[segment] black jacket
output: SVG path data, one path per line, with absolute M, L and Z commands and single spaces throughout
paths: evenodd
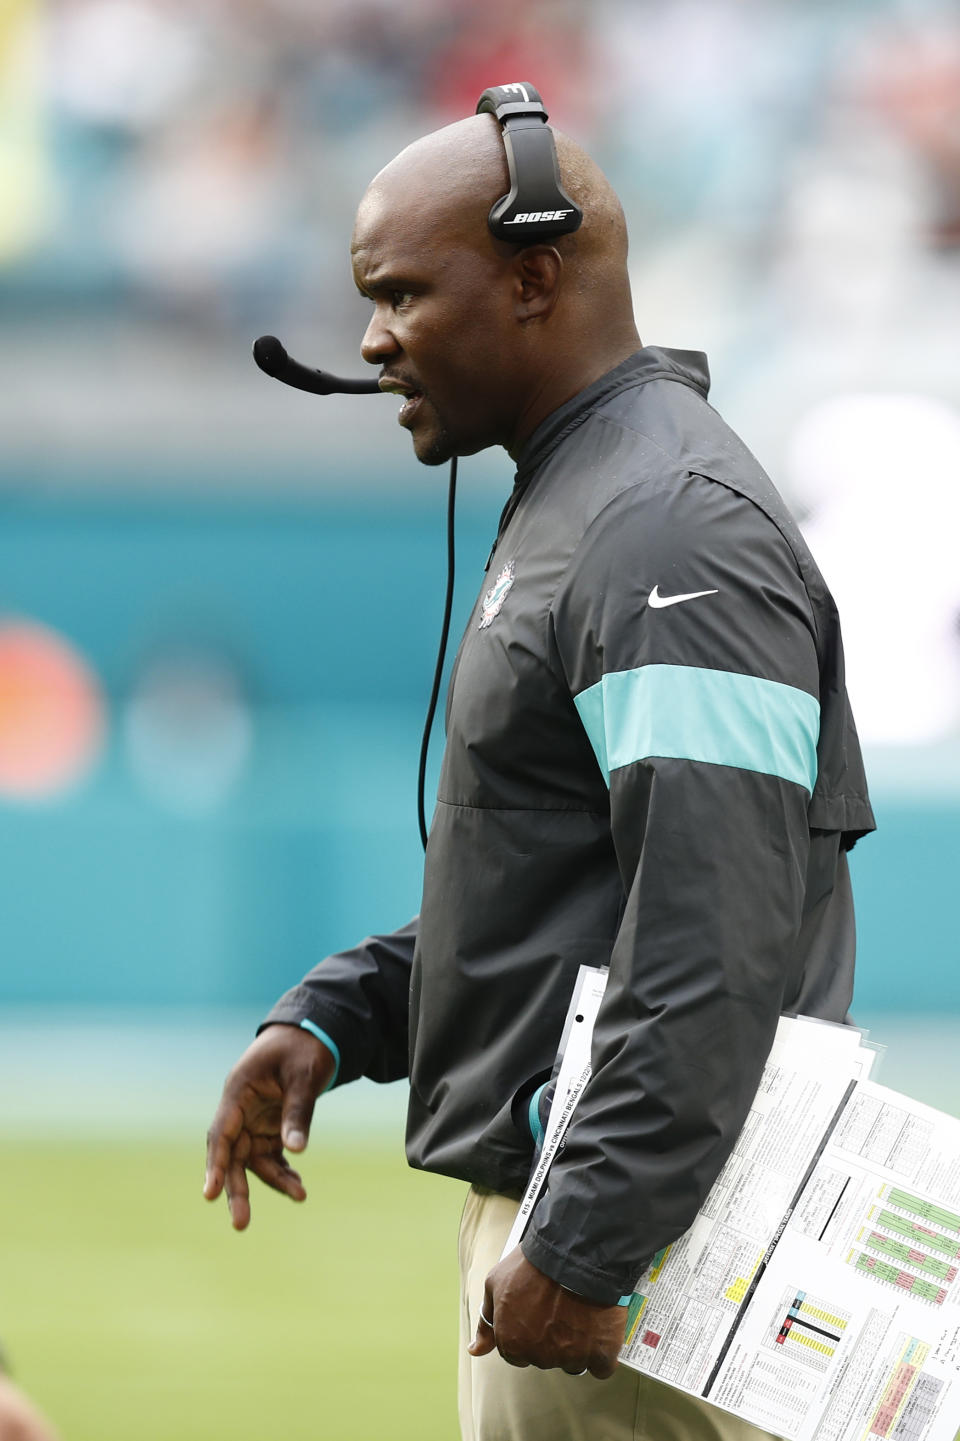
M 791 517 L 758 463 L 706 402 L 708 379 L 703 356 L 645 348 L 546 419 L 523 449 L 511 505 L 453 670 L 447 709 L 447 743 L 428 848 L 420 922 L 324 961 L 278 1003 L 268 1020 L 307 1024 L 339 1052 L 338 1084 L 363 1074 L 382 1080 L 410 1074 L 407 1150 L 411 1164 L 517 1195 L 526 1181 L 533 1145 L 524 1119 L 528 1099 L 550 1071 L 577 967 L 610 964 L 610 978 L 594 1034 L 593 1075 L 522 1245 L 529 1260 L 567 1287 L 603 1303 L 629 1292 L 650 1256 L 689 1226 L 742 1126 L 782 1011 L 844 1020 L 852 993 L 854 929 L 845 850 L 874 825 L 846 692 L 836 607 Z

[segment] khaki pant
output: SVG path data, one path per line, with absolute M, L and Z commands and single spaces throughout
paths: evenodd
M 473 1187 L 467 1197 L 461 1223 L 459 1244 L 461 1283 L 459 1410 L 463 1441 L 773 1441 L 769 1434 L 701 1401 L 648 1378 L 629 1367 L 620 1366 L 610 1380 L 600 1381 L 588 1374 L 577 1378 L 558 1370 L 510 1367 L 496 1352 L 474 1359 L 465 1350 L 475 1334 L 486 1276 L 499 1259 L 517 1209 L 516 1201 Z

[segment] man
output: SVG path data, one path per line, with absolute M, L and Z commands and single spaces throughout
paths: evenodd
M 622 210 L 603 174 L 573 142 L 557 136 L 561 182 L 585 215 L 581 229 L 550 244 L 508 245 L 490 234 L 487 212 L 509 183 L 497 121 L 483 114 L 443 129 L 406 149 L 374 179 L 359 208 L 352 244 L 355 282 L 374 307 L 361 352 L 403 400 L 399 418 L 427 465 L 501 444 L 517 462 L 517 481 L 451 678 L 445 757 L 427 853 L 420 920 L 323 962 L 280 1001 L 230 1076 L 209 1136 L 207 1198 L 226 1188 L 234 1226 L 249 1224 L 248 1170 L 296 1200 L 306 1193 L 282 1151 L 305 1148 L 315 1099 L 332 1083 L 410 1075 L 409 1162 L 472 1182 L 461 1233 L 463 1355 L 459 1410 L 465 1438 L 745 1438 L 761 1432 L 616 1364 L 626 1318 L 619 1303 L 655 1252 L 688 1227 L 741 1129 L 782 1011 L 844 1020 L 852 989 L 853 929 L 845 850 L 873 825 L 843 680 L 839 632 L 831 599 L 788 513 L 760 467 L 707 404 L 704 358 L 642 347 L 633 321 Z M 541 1103 L 577 968 L 609 963 L 610 979 L 595 1030 L 592 1077 L 521 1247 L 497 1261 L 529 1169 Z

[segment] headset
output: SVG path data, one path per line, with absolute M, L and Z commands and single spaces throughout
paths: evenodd
M 538 90 L 527 81 L 486 88 L 478 102 L 475 113 L 492 113 L 500 125 L 509 172 L 510 190 L 493 204 L 488 216 L 488 228 L 497 239 L 525 248 L 576 231 L 582 223 L 582 211 L 566 193 L 561 183 L 553 133 L 547 123 L 548 115 Z M 265 335 L 253 342 L 253 358 L 262 372 L 295 388 L 318 395 L 381 393 L 377 379 L 346 379 L 303 365 L 291 358 L 277 337 Z M 430 737 L 438 700 L 449 634 L 454 588 L 455 557 L 454 530 L 457 458 L 451 460 L 447 514 L 447 576 L 444 611 L 436 665 L 421 744 L 418 777 L 418 824 L 424 851 L 428 840 L 424 802 L 425 776 Z
M 566 193 L 561 183 L 553 133 L 547 124 L 548 116 L 539 92 L 528 82 L 491 87 L 483 91 L 475 113 L 492 113 L 500 124 L 509 169 L 510 191 L 493 204 L 488 217 L 489 228 L 497 238 L 525 246 L 575 231 L 582 223 L 582 211 Z

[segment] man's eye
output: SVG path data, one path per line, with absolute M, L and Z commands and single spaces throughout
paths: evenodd
M 395 309 L 399 309 L 403 308 L 413 300 L 413 293 L 409 291 L 393 291 L 391 297 L 392 304 Z

